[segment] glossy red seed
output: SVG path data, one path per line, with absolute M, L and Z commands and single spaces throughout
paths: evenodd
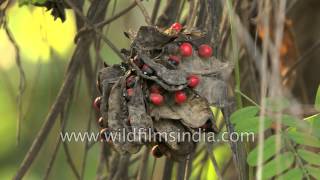
M 161 87 L 157 84 L 153 84 L 152 86 L 151 84 L 150 91 L 152 93 L 160 94 L 161 93 L 161 89 L 160 91 Z
M 179 50 L 180 48 L 180 53 L 183 57 L 187 57 L 191 56 L 193 52 L 191 51 L 193 51 L 192 46 L 190 43 L 184 42 L 186 43 L 183 43 L 181 44 Z
M 151 151 L 152 155 L 156 158 L 159 158 L 163 156 L 163 154 L 160 149 L 159 145 L 156 145 L 152 147 Z
M 127 94 L 130 98 L 134 93 L 134 89 L 133 88 L 129 88 L 128 90 L 127 88 Z
M 155 105 L 161 105 L 163 103 L 164 99 L 165 98 L 161 95 L 157 93 L 151 93 L 150 96 L 150 101 Z
M 192 88 L 196 87 L 199 83 L 200 81 L 199 77 L 195 75 L 190 75 L 188 78 L 188 86 Z
M 169 57 L 169 61 L 171 61 L 178 65 L 180 62 L 180 58 L 181 57 L 172 55 L 170 56 Z
M 108 128 L 105 128 L 101 130 L 100 133 L 100 137 L 102 141 L 107 141 L 111 139 L 108 138 L 109 134 L 110 133 Z
M 205 44 L 201 45 L 200 45 L 198 49 L 198 53 L 200 57 L 204 58 L 208 58 L 212 56 L 212 49 L 209 45 Z
M 176 31 L 176 32 L 180 32 L 182 29 L 182 25 L 180 23 L 176 22 L 177 23 L 173 23 L 170 28 Z
M 131 126 L 131 118 L 129 116 L 126 122 L 128 126 Z
M 101 99 L 101 97 L 98 97 L 94 100 L 93 104 L 93 108 L 94 107 L 96 111 L 100 111 Z
M 135 57 L 133 61 L 140 69 L 143 65 L 143 62 L 140 60 L 142 59 L 140 59 L 136 57 Z
M 126 86 L 129 87 L 133 87 L 135 83 L 135 77 L 136 76 L 133 75 L 129 76 L 126 80 Z
M 103 118 L 101 116 L 98 121 L 98 125 L 101 127 L 104 127 Z
M 177 104 L 181 104 L 185 102 L 187 100 L 187 96 L 185 92 L 183 91 L 179 91 L 175 92 L 175 101 Z
M 145 63 L 142 67 L 142 70 L 144 73 L 151 74 L 153 73 L 153 70 L 146 64 Z

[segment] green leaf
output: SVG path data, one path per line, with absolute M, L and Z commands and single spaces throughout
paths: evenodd
M 46 2 L 48 0 L 31 0 L 33 4 L 34 3 L 37 3 L 42 4 Z
M 259 131 L 259 125 L 260 117 L 254 117 L 249 119 L 248 119 L 242 122 L 235 125 L 235 130 L 238 132 L 249 132 L 258 133 Z M 271 127 L 272 122 L 269 117 L 265 117 L 264 122 L 264 130 Z
M 309 128 L 310 128 L 310 126 L 308 122 L 300 120 L 295 117 L 287 115 L 283 115 L 281 119 L 283 125 L 290 127 L 292 127 L 305 130 Z
M 301 169 L 297 168 L 293 169 L 292 169 L 287 172 L 284 174 L 278 177 L 277 179 L 290 180 L 299 180 L 303 179 L 303 171 Z
M 316 114 L 316 115 L 311 116 L 304 119 L 305 121 L 310 123 L 311 125 L 312 130 L 312 134 L 319 138 L 320 138 L 320 114 Z
M 293 131 L 289 131 L 287 134 L 289 138 L 298 144 L 299 144 L 315 147 L 320 147 L 320 140 L 315 137 L 304 133 Z
M 262 178 L 265 179 L 269 179 L 278 174 L 286 170 L 291 166 L 294 161 L 294 157 L 293 153 L 289 152 L 285 152 L 287 153 L 281 154 L 277 157 L 266 164 L 265 165 L 262 169 L 263 175 L 262 173 Z
M 236 124 L 236 123 L 240 122 L 241 123 L 242 121 L 246 121 L 246 120 L 256 116 L 259 111 L 259 108 L 256 106 L 247 106 L 247 107 L 240 109 L 233 113 L 230 118 L 231 122 Z
M 316 165 L 320 165 L 320 155 L 316 153 L 304 150 L 305 149 L 299 149 L 298 151 L 298 155 L 307 162 L 307 163 Z
M 320 179 L 320 169 L 310 166 L 306 166 L 306 168 L 309 174 L 315 178 L 318 179 Z
M 267 161 L 269 159 L 275 155 L 276 153 L 276 135 L 272 135 L 274 136 L 271 136 L 264 141 L 263 154 L 263 162 Z M 249 154 L 247 158 L 247 161 L 250 166 L 256 166 L 258 162 L 258 146 L 256 146 Z M 280 150 L 282 148 L 282 144 L 281 146 Z M 283 142 L 282 140 L 281 142 Z
M 319 110 L 320 112 L 320 86 L 319 86 L 316 94 L 315 105 L 315 109 Z

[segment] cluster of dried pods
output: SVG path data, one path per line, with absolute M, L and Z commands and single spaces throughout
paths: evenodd
M 195 142 L 181 139 L 181 135 L 186 132 L 191 134 L 201 129 L 203 133 L 217 131 L 210 105 L 221 107 L 226 106 L 227 98 L 227 90 L 226 79 L 231 70 L 230 64 L 220 61 L 213 57 L 212 49 L 209 43 L 209 39 L 205 33 L 195 30 L 187 32 L 179 23 L 175 23 L 169 28 L 164 30 L 151 26 L 142 26 L 137 33 L 126 33 L 126 36 L 133 41 L 129 50 L 122 49 L 122 53 L 128 60 L 120 65 L 115 65 L 103 68 L 98 75 L 97 87 L 102 95 L 95 100 L 94 105 L 101 114 L 99 124 L 101 128 L 101 138 L 108 141 L 118 153 L 137 153 L 144 144 L 150 147 L 153 155 L 157 157 L 164 155 L 177 160 L 182 159 L 195 150 Z M 129 134 L 134 138 L 130 141 L 126 138 L 119 138 L 115 140 L 109 137 L 111 133 L 117 133 L 119 137 L 125 137 Z M 141 136 L 141 128 L 148 132 Z M 170 133 L 171 139 L 167 140 Z

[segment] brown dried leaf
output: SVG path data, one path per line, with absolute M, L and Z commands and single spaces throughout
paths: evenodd
M 168 119 L 160 119 L 159 121 L 155 121 L 154 123 L 154 127 L 156 131 L 160 134 L 160 136 L 164 142 L 169 148 L 174 153 L 182 155 L 191 153 L 194 149 L 195 147 L 194 143 L 190 140 L 186 139 L 183 142 L 181 138 L 186 131 L 184 127 L 177 121 L 172 120 Z M 180 137 L 180 141 L 177 140 L 179 140 L 178 136 Z
M 196 93 L 202 97 L 207 99 L 207 100 L 210 105 L 214 105 L 220 107 L 225 107 L 227 100 L 227 85 L 225 82 L 228 78 L 232 71 L 232 65 L 228 63 L 219 61 L 219 60 L 213 57 L 207 59 L 203 59 L 195 55 L 193 57 L 184 59 L 179 66 L 180 69 L 184 70 L 188 73 L 198 75 L 200 79 L 199 85 L 194 89 Z
M 161 49 L 162 46 L 167 43 L 172 39 L 172 36 L 169 36 L 159 31 L 156 27 L 150 26 L 141 26 L 136 36 L 134 41 L 133 41 L 132 45 L 137 47 L 141 50 Z
M 139 56 L 143 62 L 149 66 L 150 68 L 154 70 L 157 77 L 158 77 L 164 82 L 169 85 L 173 85 L 177 86 L 182 85 L 186 85 L 187 83 L 187 73 L 183 71 L 179 70 L 172 70 L 168 69 L 164 66 L 161 64 L 155 62 L 147 56 L 141 53 L 140 52 Z
M 201 79 L 201 83 L 193 90 L 202 97 L 206 99 L 210 105 L 213 105 L 219 107 L 225 107 L 227 104 L 228 97 L 227 94 L 227 84 L 222 80 L 214 77 L 206 76 L 202 76 Z
M 175 104 L 170 107 L 181 117 L 181 122 L 188 127 L 195 128 L 201 127 L 205 124 L 207 120 L 212 119 L 213 119 L 213 115 L 208 104 L 207 103 L 203 98 L 192 95 L 193 96 L 189 96 L 186 102 L 182 104 Z

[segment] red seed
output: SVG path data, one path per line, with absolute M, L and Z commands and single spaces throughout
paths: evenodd
M 127 88 L 127 96 L 130 97 L 134 94 L 134 89 L 133 88 L 129 88 L 128 90 Z
M 212 49 L 209 45 L 205 44 L 203 44 L 199 46 L 198 53 L 200 57 L 204 58 L 208 58 L 212 56 Z
M 102 98 L 101 97 L 97 97 L 94 101 L 93 103 L 93 107 L 94 107 L 96 111 L 100 111 L 101 100 Z
M 180 63 L 180 57 L 178 56 L 173 55 L 169 56 L 169 61 L 175 62 L 173 63 L 177 65 Z
M 110 133 L 108 128 L 105 128 L 101 130 L 100 133 L 100 137 L 102 141 L 107 141 L 111 139 L 108 138 L 107 140 L 108 135 L 109 137 L 109 133 Z
M 184 42 L 186 43 L 182 43 L 180 46 L 180 53 L 183 57 L 187 57 L 191 56 L 193 52 L 191 51 L 193 51 L 192 46 L 190 43 Z
M 98 125 L 101 127 L 104 127 L 103 120 L 103 118 L 101 116 L 98 121 Z
M 126 122 L 127 125 L 130 126 L 131 126 L 131 118 L 129 116 Z
M 161 95 L 157 93 L 151 93 L 150 96 L 150 101 L 155 105 L 161 105 L 163 103 L 164 99 L 165 98 Z
M 146 64 L 145 63 L 142 67 L 142 71 L 148 74 L 152 74 L 153 72 L 153 70 Z
M 151 151 L 152 155 L 156 158 L 159 158 L 163 156 L 163 154 L 160 149 L 159 145 L 156 145 L 152 147 Z
M 199 83 L 200 81 L 199 77 L 195 75 L 190 75 L 188 78 L 188 86 L 192 88 L 196 87 Z
M 140 69 L 143 65 L 143 63 L 140 58 L 136 57 L 133 59 L 133 61 Z
M 135 77 L 136 76 L 133 75 L 129 76 L 126 80 L 126 86 L 129 87 L 129 88 L 134 86 L 135 82 Z
M 177 104 L 181 104 L 185 102 L 187 100 L 187 96 L 185 92 L 183 91 L 179 91 L 175 92 L 175 101 Z
M 176 32 L 180 32 L 182 29 L 182 25 L 180 23 L 176 22 L 177 23 L 173 23 L 170 28 L 176 31 Z
M 160 94 L 161 93 L 161 89 L 160 91 L 161 87 L 157 84 L 153 84 L 152 86 L 151 84 L 150 91 L 152 93 Z

